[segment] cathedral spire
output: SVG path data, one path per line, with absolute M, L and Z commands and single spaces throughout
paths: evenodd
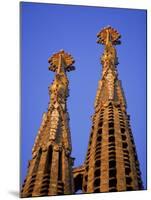
M 66 102 L 69 95 L 69 91 L 68 87 L 69 83 L 66 72 L 76 69 L 73 66 L 74 61 L 71 55 L 67 53 L 63 50 L 62 50 L 57 53 L 53 54 L 48 61 L 50 65 L 48 69 L 56 73 L 53 83 L 49 87 L 50 100 L 48 108 L 48 111 L 44 113 L 43 117 L 42 122 L 37 135 L 35 141 L 32 151 L 32 158 L 29 162 L 28 170 L 26 178 L 23 185 L 21 195 L 22 197 L 39 196 L 51 195 L 64 194 L 73 194 L 73 187 L 72 170 L 73 159 L 70 155 L 72 150 L 70 129 L 69 124 L 69 115 L 68 115 Z
M 84 172 L 83 173 L 82 191 L 87 193 L 98 192 L 122 191 L 131 190 L 138 190 L 143 188 L 141 178 L 141 174 L 135 146 L 133 137 L 129 121 L 129 116 L 126 111 L 126 102 L 124 97 L 124 93 L 122 89 L 120 80 L 118 80 L 117 70 L 116 67 L 118 63 L 115 45 L 119 44 L 120 34 L 116 30 L 109 26 L 101 30 L 98 36 L 98 43 L 102 44 L 105 46 L 103 54 L 101 59 L 102 69 L 102 75 L 101 80 L 99 80 L 97 93 L 95 101 L 95 110 L 94 114 L 92 118 L 92 125 L 86 158 L 83 166 L 84 170 L 81 168 Z M 77 173 L 78 169 L 74 172 Z

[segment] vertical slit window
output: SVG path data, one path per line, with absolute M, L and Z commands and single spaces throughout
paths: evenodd
M 52 146 L 49 146 L 49 147 L 47 155 L 47 159 L 45 169 L 45 173 L 49 173 L 50 174 L 51 167 L 52 157 Z
M 58 170 L 58 180 L 62 180 L 62 152 L 59 151 L 59 157 Z

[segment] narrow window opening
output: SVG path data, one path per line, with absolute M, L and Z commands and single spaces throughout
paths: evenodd
M 120 126 L 123 127 L 125 127 L 125 124 L 122 122 L 120 122 Z
M 113 128 L 114 127 L 114 123 L 109 123 L 109 128 Z
M 34 183 L 35 179 L 32 179 L 30 183 L 30 184 L 33 183 Z
M 109 151 L 115 151 L 115 147 L 110 147 L 109 146 Z M 110 146 L 110 144 L 108 145 Z
M 101 161 L 100 160 L 96 160 L 95 165 L 95 167 L 100 167 L 101 163 Z
M 129 159 L 128 158 L 124 158 L 124 162 L 125 162 L 129 163 Z
M 98 138 L 97 136 L 97 141 L 101 141 L 102 139 L 102 137 L 100 135 Z
M 99 141 L 97 141 L 96 147 L 99 148 L 101 148 L 101 142 Z
M 129 154 L 128 150 L 125 150 L 124 148 L 123 152 L 127 154 Z
M 109 111 L 109 113 L 108 113 L 110 117 L 113 117 L 113 111 Z
M 120 126 L 123 127 L 125 127 L 125 124 L 122 122 L 120 122 Z
M 100 153 L 95 155 L 95 159 L 100 159 Z
M 116 143 L 109 143 L 109 147 L 112 147 L 113 146 L 114 148 L 115 144 Z
M 125 128 L 121 128 L 121 133 L 124 133 L 125 132 Z
M 127 158 L 129 161 L 129 155 L 125 154 L 124 153 L 124 158 Z
M 125 168 L 125 174 L 128 175 L 130 174 L 130 168 Z
M 114 129 L 109 129 L 109 135 L 114 135 Z
M 124 135 L 122 135 L 122 140 L 126 140 L 126 136 Z
M 59 152 L 59 157 L 58 170 L 58 180 L 62 180 L 62 152 Z
M 116 165 L 116 161 L 114 160 L 110 161 L 109 162 L 109 168 L 114 168 Z
M 32 187 L 29 191 L 29 193 L 32 193 L 33 189 Z
M 99 152 L 100 154 L 101 152 L 101 147 L 100 146 L 96 148 L 96 152 L 95 153 Z
M 130 164 L 126 162 L 125 164 L 124 162 L 125 166 L 126 167 L 130 168 Z
M 113 119 L 109 119 L 109 123 L 113 123 L 115 121 Z
M 124 120 L 123 117 L 119 117 L 119 120 Z
M 100 149 L 97 149 L 95 153 L 97 154 L 95 155 L 100 155 L 101 151 Z
M 121 145 L 123 145 L 123 148 L 127 148 L 127 146 L 128 146 L 126 142 L 125 142 Z
M 99 125 L 101 128 L 103 124 L 103 122 L 100 122 Z
M 103 122 L 103 117 L 100 117 L 100 122 Z
M 117 181 L 116 179 L 113 179 L 109 180 L 109 187 L 116 187 Z
M 87 166 L 86 169 L 87 172 L 89 170 L 89 166 Z
M 99 129 L 98 132 L 98 134 L 102 134 L 102 129 Z
M 109 158 L 111 160 L 115 160 L 116 159 L 115 155 L 110 155 Z
M 100 169 L 97 169 L 95 172 L 95 177 L 99 177 L 100 175 Z
M 49 184 L 49 180 L 44 180 L 43 183 L 45 184 Z
M 110 178 L 115 177 L 116 177 L 116 169 L 113 169 L 109 171 L 109 176 Z
M 49 146 L 49 147 L 47 155 L 47 160 L 45 168 L 45 174 L 50 174 L 51 167 L 52 159 L 52 146 Z
M 32 178 L 35 178 L 36 176 L 37 175 L 32 175 Z
M 109 152 L 109 157 L 115 157 L 116 153 L 115 155 L 115 151 L 111 151 L 113 152 Z
M 95 188 L 96 187 L 100 185 L 100 178 L 96 178 L 98 179 L 95 179 L 94 184 Z
M 111 109 L 109 109 L 108 112 L 109 114 L 113 114 L 113 110 Z
M 114 136 L 110 136 L 109 138 L 109 142 L 114 142 L 115 141 L 115 137 Z
M 98 147 L 97 145 L 96 151 L 98 150 L 102 150 L 101 149 L 100 143 Z

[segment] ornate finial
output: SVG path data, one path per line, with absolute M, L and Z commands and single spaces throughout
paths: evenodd
M 107 45 L 109 42 L 115 45 L 120 44 L 120 40 L 119 40 L 121 36 L 117 31 L 117 30 L 112 28 L 111 26 L 106 26 L 108 27 L 102 28 L 104 29 L 100 31 L 97 35 L 98 39 L 97 43 L 104 44 L 102 45 Z
M 71 55 L 67 53 L 63 50 L 60 50 L 59 52 L 52 55 L 53 56 L 48 59 L 49 65 L 50 63 L 49 70 L 50 70 L 54 72 L 58 72 L 63 70 L 64 71 L 68 71 L 68 72 L 73 70 L 76 68 L 73 65 L 75 61 L 74 60 Z

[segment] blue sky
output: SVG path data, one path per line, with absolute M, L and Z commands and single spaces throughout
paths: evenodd
M 101 78 L 101 73 L 102 67 L 100 63 L 100 57 L 103 51 L 103 46 L 96 43 L 96 35 L 105 26 L 110 25 L 119 31 L 122 36 L 121 40 L 122 44 L 117 47 L 117 51 L 119 60 L 118 71 L 120 80 L 122 80 L 122 84 L 125 94 L 127 102 L 127 111 L 130 116 L 130 121 L 140 163 L 144 187 L 146 188 L 146 10 L 123 9 L 94 7 L 45 4 L 27 3 L 21 2 L 21 14 L 20 18 L 21 26 L 21 182 L 24 180 L 27 170 L 28 161 L 31 157 L 32 147 L 38 130 L 40 126 L 43 112 L 47 111 L 48 102 L 49 100 L 48 87 L 52 82 L 54 76 L 53 72 L 48 71 L 48 58 L 54 53 L 62 49 L 72 54 L 75 60 L 75 64 L 76 70 L 68 73 L 70 93 L 68 100 L 68 109 L 70 117 L 70 124 L 73 150 L 71 155 L 75 158 L 75 166 L 81 165 L 85 158 L 89 137 L 91 126 L 91 116 L 94 112 L 93 106 L 97 89 L 98 80 Z

